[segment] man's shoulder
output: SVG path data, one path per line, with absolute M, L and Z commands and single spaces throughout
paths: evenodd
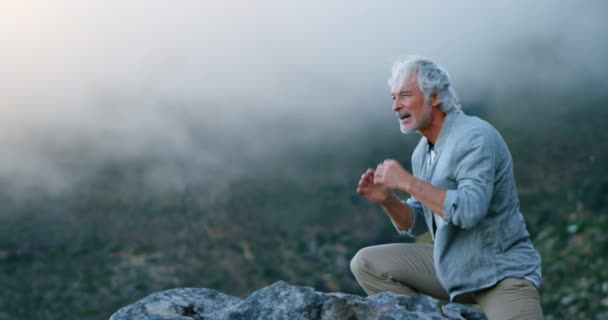
M 485 120 L 475 116 L 471 116 L 464 113 L 460 112 L 455 120 L 452 131 L 452 137 L 461 140 L 471 141 L 473 139 L 493 140 L 500 137 L 500 135 L 494 126 Z
M 460 130 L 471 131 L 469 130 L 480 131 L 485 131 L 492 132 L 496 130 L 490 123 L 485 120 L 475 116 L 468 115 L 463 112 L 459 112 L 459 114 L 457 114 L 457 118 L 455 122 L 455 128 Z

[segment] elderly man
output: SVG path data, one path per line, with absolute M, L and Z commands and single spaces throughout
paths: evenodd
M 373 246 L 361 249 L 351 261 L 351 271 L 368 296 L 385 290 L 408 295 L 426 294 L 442 300 L 478 304 L 489 319 L 542 319 L 538 290 L 541 278 L 540 257 L 533 247 L 521 213 L 514 179 L 511 155 L 500 134 L 488 123 L 476 117 L 468 116 L 460 110 L 454 90 L 446 71 L 434 62 L 421 57 L 412 57 L 395 63 L 389 83 L 394 101 L 393 108 L 403 133 L 419 132 L 422 136 L 412 155 L 412 175 L 395 160 L 387 160 L 379 164 L 375 170 L 369 169 L 361 176 L 357 192 L 384 209 L 399 233 L 415 237 L 429 231 L 434 241 L 434 245 L 402 243 Z M 406 201 L 400 201 L 393 190 L 400 190 L 412 196 Z

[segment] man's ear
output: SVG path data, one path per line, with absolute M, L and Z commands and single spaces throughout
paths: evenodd
M 437 93 L 432 93 L 430 97 L 430 103 L 431 107 L 437 107 L 439 106 L 441 102 L 440 99 L 440 95 Z

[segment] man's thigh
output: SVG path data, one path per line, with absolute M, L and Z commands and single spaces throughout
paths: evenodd
M 541 319 L 543 318 L 538 291 L 529 280 L 514 278 L 505 278 L 496 285 L 488 289 L 481 290 L 475 293 L 474 296 L 484 313 L 490 320 L 495 319 Z
M 403 284 L 422 294 L 429 295 L 442 300 L 449 300 L 446 290 L 442 287 L 437 278 L 434 267 L 433 256 L 433 246 L 425 244 L 396 243 L 368 247 L 363 249 L 362 255 L 368 268 L 373 272 L 379 276 L 384 277 Z

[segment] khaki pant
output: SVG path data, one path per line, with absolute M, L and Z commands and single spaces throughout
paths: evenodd
M 368 295 L 372 295 L 382 291 L 386 291 L 413 296 L 420 294 L 428 295 L 440 300 L 449 301 L 449 295 L 439 282 L 435 272 L 433 258 L 433 245 L 397 243 L 367 247 L 360 250 L 351 261 L 351 269 L 358 282 Z M 474 293 L 461 295 L 456 298 L 457 303 L 478 304 L 489 320 L 500 319 L 543 319 L 538 292 L 529 280 L 513 278 L 506 278 L 490 288 L 481 290 Z

